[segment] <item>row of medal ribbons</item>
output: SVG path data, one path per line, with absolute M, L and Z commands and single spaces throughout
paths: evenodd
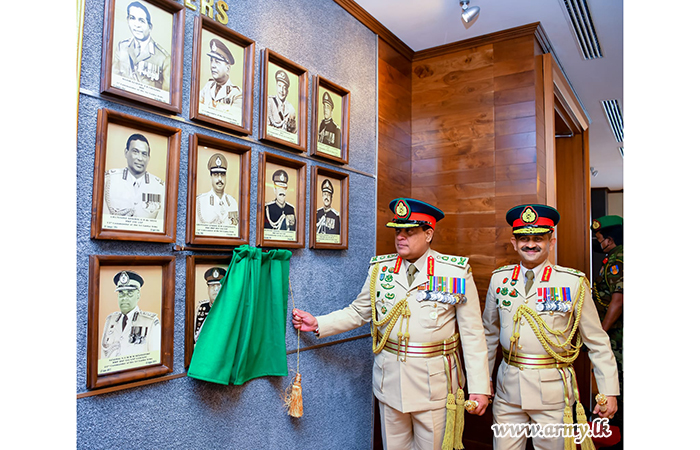
M 571 310 L 572 300 L 569 287 L 561 287 L 541 288 L 538 288 L 538 294 L 536 308 L 538 312 L 554 311 L 561 312 L 567 312 Z
M 419 291 L 416 295 L 416 300 L 420 302 L 425 301 L 436 301 L 442 303 L 453 305 L 466 303 L 466 278 L 459 278 L 439 276 L 429 276 L 427 282 L 418 287 Z

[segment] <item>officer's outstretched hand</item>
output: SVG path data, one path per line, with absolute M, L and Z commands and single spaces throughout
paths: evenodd
M 318 327 L 318 322 L 316 318 L 308 312 L 294 308 L 292 312 L 292 318 L 293 326 L 297 329 L 307 332 L 314 332 Z
M 481 394 L 469 394 L 469 400 L 475 401 L 479 402 L 477 408 L 469 413 L 474 415 L 478 415 L 480 416 L 484 414 L 489 403 L 488 396 Z

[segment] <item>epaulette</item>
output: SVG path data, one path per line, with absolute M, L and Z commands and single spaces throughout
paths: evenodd
M 140 315 L 150 319 L 154 319 L 157 320 L 158 318 L 156 313 L 145 311 L 140 311 Z
M 438 253 L 435 257 L 435 261 L 438 262 L 455 266 L 462 268 L 466 268 L 468 264 L 468 258 L 462 256 L 444 255 Z
M 375 256 L 370 260 L 370 264 L 374 264 L 378 262 L 381 262 L 394 260 L 399 256 L 397 252 L 393 254 L 381 255 Z
M 553 268 L 558 272 L 562 272 L 571 274 L 577 276 L 582 277 L 586 277 L 585 273 L 582 272 L 576 269 L 565 267 L 560 266 L 556 265 L 552 265 Z
M 198 306 L 198 307 L 206 303 L 209 303 L 209 300 L 205 300 L 207 299 L 199 301 Z
M 492 272 L 494 274 L 501 271 L 506 270 L 510 270 L 518 264 L 510 264 L 512 265 L 508 265 L 502 266 L 496 269 Z

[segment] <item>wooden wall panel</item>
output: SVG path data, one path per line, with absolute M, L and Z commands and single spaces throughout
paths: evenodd
M 395 253 L 394 232 L 385 226 L 391 215 L 388 205 L 393 198 L 409 196 L 411 188 L 411 153 L 412 130 L 411 117 L 411 61 L 380 38 L 378 44 L 378 156 L 377 179 L 377 217 L 376 250 L 377 254 Z
M 453 52 L 426 53 L 413 61 L 412 92 L 412 196 L 435 204 L 448 215 L 438 226 L 434 248 L 440 252 L 469 255 L 482 306 L 492 270 L 503 264 L 517 261 L 517 257 L 510 243 L 510 228 L 505 221 L 505 212 L 517 204 L 536 200 L 538 185 L 537 104 L 535 52 L 536 40 L 533 34 L 487 43 L 480 41 L 474 48 L 459 48 Z

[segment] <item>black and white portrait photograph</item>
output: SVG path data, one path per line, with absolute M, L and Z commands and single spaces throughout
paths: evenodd
M 102 90 L 110 94 L 118 95 L 177 112 L 181 111 L 182 55 L 182 43 L 184 12 L 182 5 L 166 0 L 110 0 L 106 21 L 104 43 Z

